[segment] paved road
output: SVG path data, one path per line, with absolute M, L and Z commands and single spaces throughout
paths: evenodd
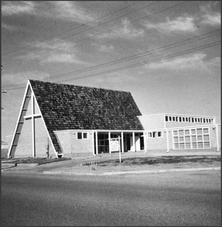
M 221 226 L 221 208 L 220 171 L 203 171 L 201 172 L 194 172 L 172 173 L 141 175 L 112 176 L 106 177 L 90 176 L 52 176 L 37 174 L 2 173 L 1 214 L 1 226 L 32 226 L 36 225 L 41 226 L 90 226 L 94 225 L 99 226 L 103 225 L 114 226 L 120 225 L 153 226 L 182 226 L 186 225 L 199 226 Z

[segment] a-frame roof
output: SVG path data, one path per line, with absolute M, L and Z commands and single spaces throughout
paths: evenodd
M 59 130 L 81 129 L 84 130 L 143 130 L 143 127 L 137 116 L 142 115 L 136 104 L 130 92 L 118 91 L 88 87 L 79 86 L 46 82 L 34 80 L 29 80 L 31 86 L 48 131 L 54 146 L 57 152 L 60 153 L 60 148 L 56 137 L 53 132 Z
M 137 116 L 141 115 L 141 114 L 130 92 L 118 91 L 79 86 L 38 81 L 36 80 L 29 80 L 38 104 L 48 130 L 52 131 L 72 129 L 86 129 L 95 130 L 99 129 L 104 130 L 144 130 Z
M 34 80 L 29 80 L 31 86 L 48 131 L 56 151 L 60 153 L 60 148 L 57 140 L 53 132 L 59 130 L 68 130 L 72 129 L 87 130 L 143 130 L 143 127 L 137 117 L 141 114 L 130 92 L 116 91 L 112 90 L 63 84 L 52 83 Z
M 141 114 L 134 100 L 129 92 L 117 91 L 112 90 L 63 84 L 59 84 L 34 80 L 29 80 L 26 89 L 15 130 L 8 154 L 8 157 L 13 157 L 15 152 L 24 122 L 23 118 L 27 119 L 31 117 L 33 122 L 34 117 L 41 117 L 41 116 L 55 151 L 58 155 L 62 153 L 59 143 L 54 133 L 55 131 L 66 130 L 101 130 L 136 131 L 140 131 L 144 129 L 137 116 L 141 115 Z M 26 115 L 28 105 L 31 97 L 31 105 L 32 115 Z M 35 114 L 35 102 L 37 105 L 40 113 Z M 35 156 L 35 150 L 34 133 L 33 136 L 33 153 Z

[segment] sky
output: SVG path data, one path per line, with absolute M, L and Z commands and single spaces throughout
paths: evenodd
M 51 82 L 117 90 L 130 91 L 143 115 L 159 113 L 169 113 L 194 115 L 215 116 L 220 124 L 221 110 L 221 8 L 220 1 L 1 1 L 1 63 L 2 67 L 1 76 L 2 136 L 2 140 L 6 141 L 6 137 L 14 132 L 28 79 L 33 79 Z

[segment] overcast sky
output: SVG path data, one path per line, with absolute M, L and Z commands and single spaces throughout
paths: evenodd
M 174 113 L 215 116 L 220 123 L 221 85 L 221 48 L 220 44 L 221 36 L 221 8 L 220 1 L 125 1 L 74 1 L 70 2 L 62 1 L 1 1 L 2 19 L 2 90 L 6 89 L 8 93 L 2 93 L 2 139 L 6 140 L 5 136 L 13 134 L 22 101 L 27 80 L 32 79 L 94 87 L 130 91 L 143 115 L 158 113 Z

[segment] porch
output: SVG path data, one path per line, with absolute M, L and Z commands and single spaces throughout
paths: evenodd
M 97 130 L 99 131 L 94 131 L 94 150 L 93 154 L 96 155 L 104 153 L 108 153 L 123 152 L 121 153 L 128 152 L 145 151 L 144 135 L 144 131 L 101 131 Z

